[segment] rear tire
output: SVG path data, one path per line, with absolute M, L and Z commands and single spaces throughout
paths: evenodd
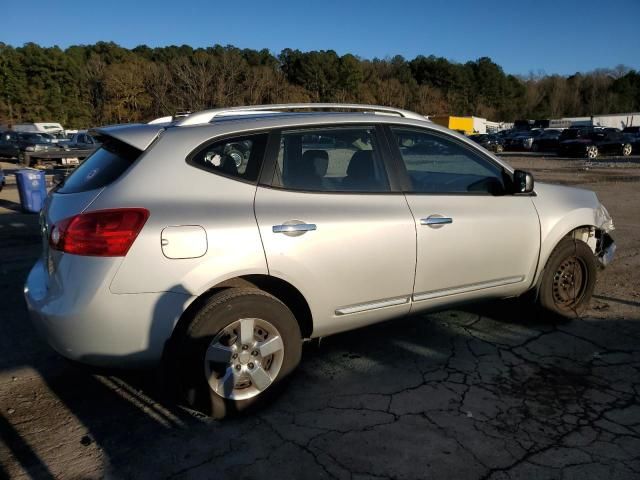
M 567 319 L 578 318 L 587 308 L 592 296 L 596 280 L 597 270 L 595 255 L 585 242 L 568 237 L 561 240 L 555 248 L 548 260 L 544 270 L 538 291 L 537 300 L 539 307 L 555 316 Z
M 623 156 L 627 156 L 631 155 L 633 149 L 631 144 L 624 144 L 621 152 Z
M 255 289 L 231 288 L 212 296 L 197 313 L 178 342 L 171 368 L 173 388 L 177 390 L 179 400 L 191 408 L 218 419 L 237 413 L 266 402 L 276 394 L 283 381 L 299 364 L 301 356 L 301 336 L 299 326 L 294 316 L 286 305 L 268 293 Z

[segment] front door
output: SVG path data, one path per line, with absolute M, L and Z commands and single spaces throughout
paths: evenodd
M 392 192 L 382 159 L 383 153 L 376 128 L 367 126 L 349 126 L 281 132 L 272 186 L 258 186 L 255 202 L 255 210 L 270 274 L 287 281 L 300 290 L 309 303 L 314 323 L 314 337 L 354 328 L 409 312 L 416 260 L 414 222 L 403 194 Z
M 537 214 L 530 197 L 505 194 L 505 174 L 502 167 L 455 137 L 429 130 L 391 127 L 390 141 L 397 147 L 397 156 L 401 158 L 408 175 L 407 200 L 415 219 L 417 234 L 417 258 L 416 277 L 413 297 L 415 310 L 461 301 L 490 296 L 502 297 L 523 292 L 532 282 L 539 254 L 540 232 Z

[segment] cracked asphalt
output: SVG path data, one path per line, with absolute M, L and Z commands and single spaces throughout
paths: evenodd
M 591 163 L 529 157 L 510 157 L 513 166 L 532 170 L 538 179 L 593 188 L 615 218 L 619 251 L 614 264 L 600 274 L 591 308 L 582 319 L 558 323 L 532 313 L 516 301 L 495 302 L 392 321 L 304 345 L 302 365 L 273 403 L 250 415 L 218 422 L 164 403 L 152 372 L 95 372 L 67 363 L 50 350 L 31 328 L 22 299 L 22 283 L 40 248 L 35 217 L 16 212 L 16 191 L 10 188 L 0 193 L 0 413 L 0 478 L 175 478 L 179 479 L 240 478 L 437 479 L 640 479 L 640 188 L 640 160 Z

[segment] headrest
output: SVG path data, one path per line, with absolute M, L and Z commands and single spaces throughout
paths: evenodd
M 317 175 L 321 177 L 325 176 L 327 172 L 329 160 L 329 156 L 327 151 L 323 150 L 308 150 L 303 153 L 302 159 L 302 163 L 306 165 L 313 164 L 314 170 Z
M 347 170 L 347 176 L 357 177 L 362 176 L 367 176 L 371 174 L 373 165 L 373 158 L 371 150 L 361 150 L 355 152 L 352 157 L 349 163 Z

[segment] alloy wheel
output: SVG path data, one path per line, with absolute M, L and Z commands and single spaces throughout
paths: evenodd
M 216 335 L 209 345 L 205 353 L 204 364 L 205 374 L 210 388 L 221 397 L 233 400 L 243 400 L 255 397 L 271 385 L 278 375 L 282 366 L 284 357 L 284 346 L 282 338 L 278 330 L 270 322 L 256 318 L 243 318 L 232 323 Z
M 591 159 L 595 159 L 598 155 L 598 148 L 594 145 L 592 145 L 587 147 L 586 154 L 587 158 Z

